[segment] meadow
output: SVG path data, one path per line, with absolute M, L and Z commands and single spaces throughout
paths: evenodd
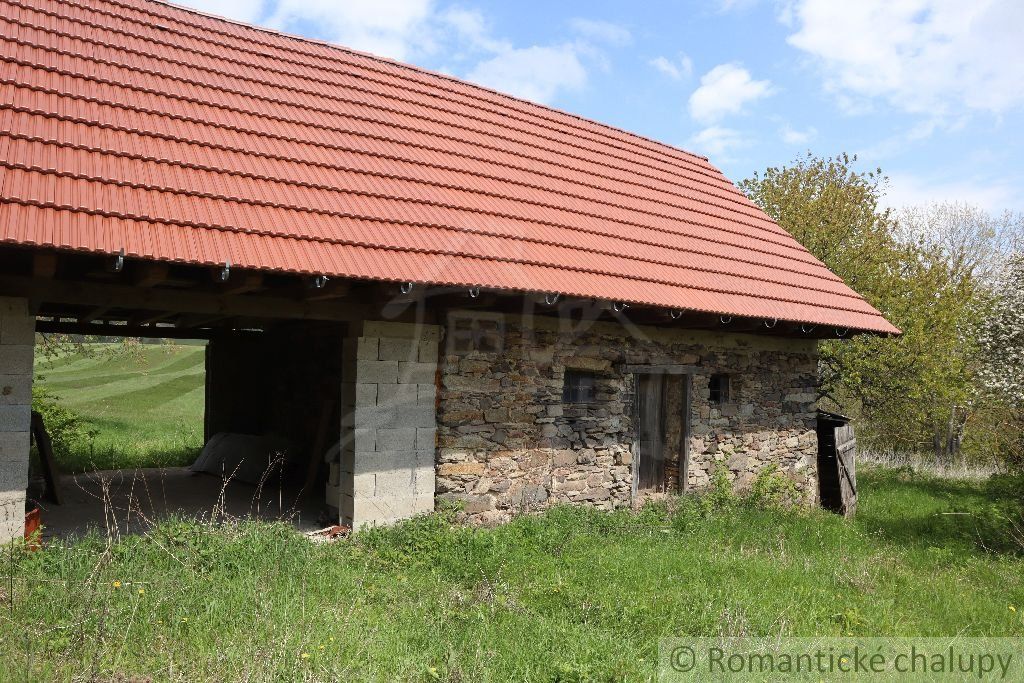
M 187 465 L 192 462 L 202 446 L 205 378 L 204 347 L 200 345 L 162 344 L 124 346 L 120 344 L 90 344 L 83 347 L 84 352 L 64 353 L 51 358 L 37 352 L 36 383 L 57 399 L 59 404 L 80 416 L 91 435 L 73 440 L 68 452 L 60 454 L 61 471 L 71 473 L 100 469 Z
M 1024 558 L 992 514 L 992 506 L 1018 504 L 1021 479 L 954 480 L 901 470 L 869 468 L 860 477 L 861 503 L 857 517 L 849 521 L 822 511 L 793 511 L 718 495 L 681 498 L 633 512 L 606 513 L 561 507 L 490 530 L 458 527 L 447 510 L 332 544 L 313 544 L 284 523 L 165 521 L 143 535 L 114 542 L 95 536 L 31 553 L 8 549 L 0 567 L 0 660 L 5 680 L 218 681 L 442 680 L 447 681 L 626 681 L 655 679 L 658 639 L 666 636 L 783 635 L 1024 636 Z
M 313 544 L 286 523 L 165 519 L 140 536 L 109 539 L 98 534 L 49 544 L 36 553 L 11 545 L 0 552 L 0 680 L 211 681 L 375 680 L 458 681 L 626 681 L 655 679 L 658 638 L 673 636 L 776 635 L 1024 636 L 1024 541 L 1019 534 L 1022 479 L 1004 475 L 962 478 L 874 465 L 859 474 L 860 504 L 856 518 L 847 520 L 822 511 L 785 510 L 769 499 L 739 499 L 720 490 L 611 514 L 576 508 L 558 508 L 490 530 L 455 526 L 451 509 L 331 544 Z M 64 356 L 37 364 L 42 386 L 83 417 L 95 433 L 61 460 L 64 470 L 187 464 L 202 442 L 203 350 L 200 346 L 154 345 L 125 349 L 96 347 L 88 356 Z

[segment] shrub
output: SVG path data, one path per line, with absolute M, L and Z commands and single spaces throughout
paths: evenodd
M 776 464 L 772 463 L 760 471 L 756 477 L 746 498 L 746 502 L 757 508 L 779 508 L 790 507 L 799 501 L 800 495 L 793 481 L 779 472 Z
M 98 431 L 76 412 L 62 405 L 59 397 L 37 381 L 32 387 L 32 410 L 40 414 L 50 437 L 55 455 L 59 458 L 67 458 L 75 448 L 92 442 Z

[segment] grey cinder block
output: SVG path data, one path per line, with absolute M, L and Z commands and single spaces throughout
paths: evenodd
M 429 384 L 434 382 L 437 367 L 435 363 L 405 362 L 399 362 L 398 377 L 398 382 L 406 384 Z
M 411 428 L 404 428 L 382 429 L 377 430 L 376 439 L 376 450 L 381 451 L 409 451 L 414 450 L 416 439 L 416 427 Z

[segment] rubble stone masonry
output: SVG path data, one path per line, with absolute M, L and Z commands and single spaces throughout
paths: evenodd
M 542 509 L 557 503 L 577 503 L 608 509 L 632 505 L 635 429 L 633 414 L 635 366 L 669 366 L 687 372 L 692 381 L 688 462 L 684 463 L 685 490 L 699 490 L 709 485 L 714 468 L 725 468 L 736 489 L 748 487 L 760 470 L 772 463 L 794 482 L 807 505 L 817 501 L 815 417 L 818 355 L 814 341 L 739 334 L 618 325 L 614 323 L 575 323 L 535 317 L 527 325 L 511 316 L 503 321 L 500 350 L 457 350 L 449 343 L 442 355 L 436 482 L 437 498 L 461 500 L 465 520 L 483 525 L 504 522 L 517 512 Z M 563 382 L 566 369 L 589 371 L 595 375 L 595 401 L 585 404 L 563 404 Z M 730 399 L 723 404 L 710 402 L 709 379 L 714 372 L 731 375 Z M 678 461 L 665 467 L 671 478 L 679 470 Z

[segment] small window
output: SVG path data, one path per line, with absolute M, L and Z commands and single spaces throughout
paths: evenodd
M 730 376 L 726 374 L 712 374 L 709 385 L 710 389 L 710 402 L 713 404 L 725 404 L 729 402 L 730 398 Z
M 497 353 L 502 351 L 504 338 L 503 329 L 503 321 L 500 315 L 484 313 L 459 313 L 450 315 L 448 343 L 449 347 L 449 353 L 461 354 L 476 351 L 487 353 Z
M 564 378 L 563 395 L 563 403 L 572 404 L 588 404 L 595 402 L 595 377 L 592 373 L 570 370 L 566 370 Z

